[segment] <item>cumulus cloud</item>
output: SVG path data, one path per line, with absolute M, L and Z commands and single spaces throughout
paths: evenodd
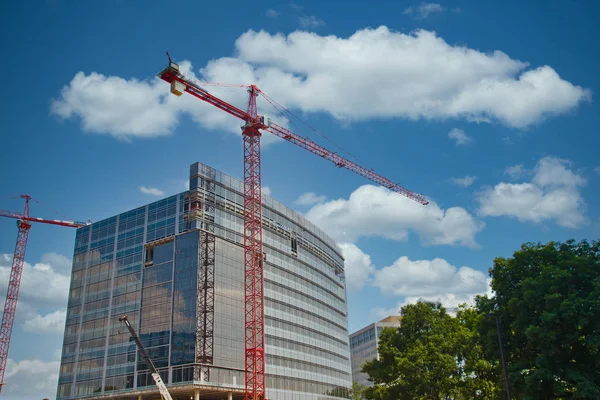
M 321 19 L 320 19 L 313 15 L 308 16 L 304 15 L 306 16 L 301 16 L 298 18 L 298 22 L 301 27 L 307 29 L 312 29 L 325 25 L 325 22 Z
M 347 287 L 351 291 L 355 291 L 362 288 L 365 284 L 369 282 L 373 273 L 375 272 L 375 268 L 372 263 L 369 255 L 365 253 L 353 243 L 342 243 L 338 245 L 341 248 L 343 256 L 345 260 L 345 278 Z
M 385 188 L 371 185 L 363 185 L 353 192 L 348 199 L 332 200 L 315 205 L 306 214 L 307 218 L 340 242 L 352 242 L 361 237 L 377 236 L 400 241 L 407 240 L 410 231 L 417 233 L 424 245 L 460 245 L 472 247 L 478 246 L 474 237 L 485 225 L 463 208 L 457 207 L 442 209 L 433 201 L 426 207 Z
M 294 202 L 295 204 L 302 205 L 306 205 L 308 206 L 323 202 L 328 198 L 324 195 L 317 195 L 316 193 L 312 192 L 308 192 L 301 194 Z
M 15 328 L 13 332 L 13 341 L 18 340 L 21 326 L 24 331 L 38 333 L 42 335 L 40 340 L 54 343 L 52 348 L 61 345 L 54 339 L 60 339 L 64 328 L 65 312 L 69 290 L 71 262 L 67 257 L 56 253 L 47 253 L 42 256 L 40 262 L 34 264 L 24 263 L 15 323 Z M 8 398 L 22 400 L 50 398 L 55 398 L 59 369 L 59 362 L 36 359 L 7 359 L 5 379 L 6 385 L 2 390 L 2 394 Z M 5 298 L 12 261 L 12 255 L 0 253 L 0 297 Z M 45 309 L 43 315 L 39 313 L 38 309 Z M 55 355 L 57 359 L 61 356 L 59 350 Z
M 28 332 L 43 334 L 50 333 L 62 334 L 65 326 L 66 312 L 63 310 L 58 310 L 43 316 L 38 314 L 24 322 L 23 329 Z
M 299 4 L 292 1 L 289 4 L 290 7 L 296 11 L 300 11 L 304 9 L 304 6 Z
M 162 196 L 165 194 L 164 193 L 161 189 L 149 187 L 141 186 L 139 188 L 142 193 L 155 196 Z
M 272 18 L 276 18 L 278 17 L 280 13 L 277 11 L 273 9 L 268 9 L 265 13 L 267 17 Z
M 282 79 L 275 84 L 261 85 L 276 99 L 288 99 L 288 103 L 308 111 L 326 111 L 338 118 L 355 119 L 398 116 L 414 119 L 422 118 L 433 119 L 456 117 L 497 120 L 511 126 L 524 127 L 540 120 L 545 115 L 565 112 L 589 97 L 588 91 L 561 79 L 553 69 L 548 66 L 527 70 L 527 63 L 512 59 L 502 52 L 485 53 L 459 46 L 451 46 L 432 32 L 421 30 L 408 34 L 393 32 L 385 27 L 358 31 L 348 38 L 324 37 L 305 32 L 294 32 L 287 36 L 250 31 L 242 35 L 236 43 L 240 58 L 247 62 L 262 64 L 261 74 L 274 74 Z M 357 89 L 362 96 L 355 96 Z
M 62 90 L 59 97 L 51 102 L 51 113 L 63 119 L 80 118 L 83 131 L 92 133 L 109 134 L 115 137 L 126 140 L 136 137 L 146 138 L 171 134 L 177 124 L 180 115 L 185 114 L 204 127 L 211 129 L 218 129 L 241 135 L 240 122 L 226 113 L 191 96 L 176 97 L 170 94 L 168 84 L 156 77 L 150 80 L 143 81 L 112 76 L 107 76 L 94 72 L 88 75 L 80 71 Z M 216 87 L 211 88 L 211 92 L 231 104 L 243 105 L 247 100 L 245 90 L 232 90 Z M 190 79 L 197 79 L 190 61 L 181 61 L 180 70 Z M 228 81 L 252 82 L 253 74 L 247 73 Z M 226 68 L 219 71 L 228 74 Z M 235 73 L 242 73 L 237 68 Z
M 431 260 L 410 260 L 407 256 L 402 256 L 391 265 L 383 268 L 375 273 L 374 284 L 385 294 L 410 297 L 437 296 L 444 293 L 463 294 L 469 294 L 486 291 L 486 276 L 483 272 L 464 266 L 457 268 L 441 258 L 435 258 Z
M 16 361 L 12 359 L 8 359 L 6 369 L 5 380 L 8 384 L 2 389 L 3 396 L 11 399 L 24 400 L 48 398 L 54 398 L 57 391 L 60 361 L 44 361 L 37 359 Z
M 467 266 L 458 268 L 441 258 L 435 258 L 431 260 L 412 260 L 404 256 L 397 259 L 392 265 L 375 272 L 374 283 L 384 294 L 402 297 L 392 309 L 380 308 L 373 310 L 376 315 L 381 317 L 398 314 L 401 307 L 407 304 L 413 304 L 419 301 L 425 301 L 439 303 L 445 307 L 452 310 L 462 303 L 473 304 L 474 296 L 491 294 L 490 280 L 485 273 Z
M 469 144 L 472 140 L 472 138 L 467 135 L 462 129 L 454 128 L 448 133 L 448 137 L 453 140 L 454 140 L 457 146 L 460 145 L 464 145 Z
M 342 121 L 397 117 L 409 119 L 443 120 L 448 118 L 495 122 L 522 129 L 549 116 L 567 113 L 591 98 L 591 92 L 562 79 L 552 67 L 529 68 L 527 63 L 512 58 L 500 51 L 484 52 L 448 43 L 431 31 L 420 30 L 407 34 L 392 31 L 382 26 L 375 29 L 362 29 L 348 37 L 322 36 L 309 32 L 296 31 L 287 35 L 248 30 L 235 41 L 235 56 L 213 59 L 198 72 L 204 81 L 239 83 L 254 83 L 285 107 L 308 112 L 325 112 Z M 189 96 L 176 97 L 169 94 L 169 86 L 157 78 L 146 80 L 79 72 L 52 103 L 51 112 L 62 119 L 79 118 L 84 131 L 110 134 L 120 138 L 147 137 L 170 134 L 176 126 L 180 115 L 186 114 L 205 128 L 232 131 L 240 134 L 239 121 L 222 111 Z M 246 102 L 246 92 L 211 86 L 211 92 L 229 102 L 242 107 Z M 183 61 L 180 65 L 185 74 L 195 79 L 191 62 Z M 263 111 L 264 102 L 259 105 Z
M 476 177 L 474 176 L 464 176 L 466 177 L 458 178 L 451 178 L 451 181 L 455 184 L 459 186 L 466 187 L 468 187 L 472 185 L 476 179 Z
M 408 15 L 413 15 L 417 19 L 425 19 L 430 15 L 434 13 L 440 13 L 446 10 L 444 7 L 438 3 L 433 3 L 423 2 L 416 6 L 411 6 L 407 8 L 402 13 Z
M 56 271 L 62 274 L 70 275 L 71 270 L 72 266 L 72 260 L 66 256 L 53 252 L 49 252 L 51 253 L 46 253 L 42 255 L 41 259 L 41 263 L 44 264 L 50 265 L 54 271 Z
M 536 223 L 552 220 L 562 227 L 575 228 L 582 226 L 587 222 L 584 215 L 585 203 L 580 193 L 580 188 L 586 185 L 586 180 L 571 169 L 571 163 L 567 160 L 554 157 L 545 157 L 537 162 L 531 182 L 519 183 L 499 183 L 492 188 L 486 188 L 478 195 L 479 213 L 483 216 L 508 216 L 516 218 L 520 221 L 530 221 Z
M 64 264 L 60 266 L 62 272 L 57 271 L 54 266 L 46 262 L 52 258 L 59 259 L 54 252 L 42 258 L 42 262 L 32 265 L 26 262 L 24 263 L 19 295 L 20 302 L 25 302 L 34 305 L 44 305 L 48 306 L 65 305 L 68 295 L 70 280 L 69 270 L 65 270 L 64 259 L 59 262 Z M 12 255 L 6 254 L 0 254 L 0 289 L 2 298 L 4 298 L 8 284 L 12 263 Z
M 67 86 L 62 89 L 59 99 L 55 100 L 51 103 L 51 112 L 64 119 L 75 117 L 81 119 L 82 129 L 87 132 L 107 132 L 119 137 L 127 138 L 131 136 L 144 137 L 168 135 L 177 123 L 177 109 L 168 102 L 168 88 L 157 84 L 157 78 L 150 82 L 133 79 L 125 79 L 113 76 L 108 77 L 95 72 L 88 75 L 82 72 L 78 72 Z
M 513 179 L 518 179 L 522 177 L 526 174 L 526 170 L 522 164 L 511 166 L 510 166 L 505 169 L 504 173 Z
M 438 295 L 424 296 L 407 296 L 401 301 L 397 302 L 395 307 L 390 308 L 378 307 L 373 309 L 371 313 L 380 318 L 384 318 L 390 315 L 399 315 L 402 307 L 409 304 L 414 304 L 420 301 L 438 303 L 445 307 L 449 313 L 453 314 L 461 304 L 474 305 L 475 296 L 484 295 L 491 297 L 492 293 L 490 285 L 492 280 L 488 278 L 487 283 L 488 286 L 486 291 L 471 293 L 458 294 L 454 293 L 443 293 Z

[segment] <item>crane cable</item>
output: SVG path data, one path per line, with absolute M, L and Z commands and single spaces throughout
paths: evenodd
M 282 116 L 288 120 L 292 125 L 297 126 L 288 117 L 284 115 L 282 111 L 277 108 L 279 107 L 286 111 L 286 112 L 290 114 L 313 131 L 331 143 L 335 146 L 341 151 L 345 153 L 356 160 L 360 164 L 367 169 L 373 170 L 366 163 L 339 145 L 334 141 L 309 124 L 292 112 L 271 98 L 267 95 L 260 89 L 259 92 L 273 107 L 279 111 Z

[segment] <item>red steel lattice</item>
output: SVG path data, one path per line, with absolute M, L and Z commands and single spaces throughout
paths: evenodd
M 0 331 L 0 392 L 4 383 L 4 377 L 8 355 L 12 331 L 16 310 L 21 279 L 23 271 L 23 267 L 29 231 L 31 226 L 31 222 L 36 222 L 76 228 L 86 225 L 86 223 L 78 222 L 54 220 L 49 220 L 30 216 L 30 209 L 29 202 L 32 196 L 26 195 L 19 196 L 25 200 L 24 213 L 18 213 L 4 210 L 0 210 L 0 216 L 17 219 L 18 234 L 11 270 Z
M 262 226 L 262 205 L 260 159 L 260 124 L 257 113 L 256 98 L 258 94 L 255 86 L 250 86 L 249 93 L 248 109 L 247 114 L 249 115 L 243 128 L 244 152 L 244 255 L 245 277 L 245 336 L 246 400 L 263 400 L 265 396 L 264 321 Z
M 182 75 L 177 64 L 173 63 L 169 56 L 169 66 L 157 74 L 161 79 L 171 84 L 171 92 L 179 96 L 186 92 L 244 121 L 243 131 L 244 149 L 244 253 L 245 281 L 245 336 L 246 400 L 262 400 L 266 398 L 265 378 L 264 323 L 263 257 L 262 244 L 262 207 L 260 157 L 260 130 L 265 130 L 283 139 L 334 163 L 338 167 L 347 169 L 408 198 L 424 205 L 430 203 L 424 196 L 410 191 L 386 178 L 319 145 L 308 138 L 302 137 L 257 115 L 256 96 L 261 93 L 269 103 L 269 98 L 254 85 L 234 85 L 249 88 L 249 98 L 247 112 L 211 94 L 200 86 L 198 82 L 188 79 Z M 213 83 L 211 85 L 225 85 Z
M 31 224 L 27 221 L 21 219 L 17 221 L 18 229 L 18 235 L 12 262 L 12 266 L 5 303 L 4 310 L 0 332 L 0 382 L 4 383 L 4 375 L 7 362 L 11 336 L 16 310 L 20 285 L 24 262 L 29 231 Z M 25 200 L 25 206 L 23 216 L 29 218 L 29 204 L 30 196 L 22 195 Z

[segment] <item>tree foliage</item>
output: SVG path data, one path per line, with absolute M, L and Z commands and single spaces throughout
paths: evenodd
M 462 307 L 455 318 L 450 316 L 440 304 L 420 302 L 401 308 L 402 322 L 400 329 L 387 328 L 382 331 L 379 341 L 379 360 L 368 361 L 363 367 L 363 371 L 367 373 L 375 386 L 367 388 L 364 392 L 365 398 L 374 400 L 465 399 L 493 399 L 497 391 L 495 383 L 497 379 L 494 366 L 484 359 L 477 328 L 479 315 L 475 311 Z
M 365 387 L 361 385 L 354 381 L 352 385 L 351 400 L 363 400 L 364 396 Z
M 494 313 L 499 316 L 503 332 L 503 338 L 512 397 L 519 400 L 540 399 L 600 399 L 600 242 L 576 242 L 572 240 L 565 243 L 525 244 L 510 258 L 496 258 L 490 273 L 495 294 L 491 299 L 483 297 L 477 299 L 477 306 L 481 314 Z M 495 324 L 493 320 L 481 321 L 481 330 L 488 356 L 499 359 Z

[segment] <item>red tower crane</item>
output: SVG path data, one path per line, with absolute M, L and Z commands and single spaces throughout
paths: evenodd
M 181 73 L 178 64 L 174 63 L 167 52 L 170 64 L 157 75 L 163 80 L 171 84 L 171 93 L 180 96 L 186 92 L 244 121 L 242 129 L 244 148 L 244 246 L 245 292 L 245 400 L 264 400 L 266 395 L 265 384 L 264 321 L 263 261 L 262 238 L 262 210 L 260 150 L 261 130 L 266 131 L 332 162 L 338 167 L 347 169 L 425 206 L 429 203 L 425 197 L 404 188 L 388 179 L 317 144 L 308 138 L 302 137 L 287 129 L 274 123 L 257 113 L 256 97 L 260 94 L 269 102 L 276 106 L 256 85 L 234 85 L 248 88 L 249 97 L 247 110 L 244 111 L 211 94 Z
M 12 263 L 12 265 L 0 331 L 0 392 L 4 383 L 4 377 L 8 355 L 11 336 L 15 315 L 27 243 L 29 231 L 32 222 L 36 222 L 76 228 L 86 225 L 87 223 L 55 220 L 50 220 L 39 218 L 31 217 L 29 203 L 31 196 L 27 195 L 19 196 L 25 200 L 25 204 L 23 213 L 19 213 L 2 210 L 0 210 L 0 216 L 17 219 L 18 235 Z

